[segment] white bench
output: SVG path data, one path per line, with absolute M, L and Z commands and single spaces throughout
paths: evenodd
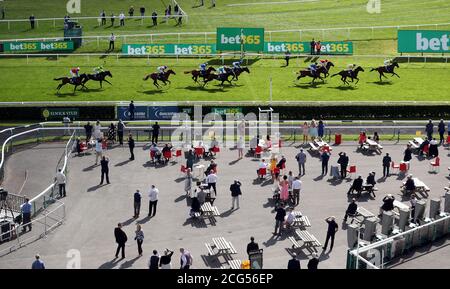
M 241 260 L 237 260 L 239 259 L 235 260 L 229 260 L 228 263 L 230 267 L 230 269 L 241 269 L 241 264 L 242 264 Z
M 309 144 L 310 146 L 310 150 L 317 151 L 319 150 L 319 146 L 316 146 L 314 143 L 310 142 Z
M 293 249 L 298 249 L 302 247 L 295 238 L 296 237 L 290 236 L 289 239 L 293 245 L 292 246 Z
M 214 245 L 207 243 L 205 243 L 205 247 L 206 246 L 208 251 L 208 255 L 215 255 L 213 248 Z
M 309 247 L 313 247 L 314 250 L 317 251 L 315 247 L 320 247 L 321 245 L 321 244 L 314 235 L 305 230 L 296 230 L 295 232 L 299 239 L 303 241 L 304 245 Z

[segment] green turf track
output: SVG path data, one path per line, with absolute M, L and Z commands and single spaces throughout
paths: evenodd
M 269 77 L 273 78 L 273 100 L 312 101 L 448 101 L 446 86 L 450 77 L 449 67 L 445 64 L 402 64 L 398 72 L 402 77 L 383 84 L 377 83 L 377 73 L 369 73 L 367 68 L 381 65 L 383 58 L 329 57 L 337 66 L 333 72 L 343 68 L 349 63 L 358 63 L 367 69 L 361 76 L 361 81 L 357 86 L 343 87 L 338 78 L 328 79 L 326 83 L 313 86 L 308 84 L 308 79 L 294 85 L 295 71 L 308 65 L 304 60 L 292 60 L 290 68 L 282 68 L 283 60 L 259 60 L 250 66 L 251 74 L 243 76 L 236 86 L 221 88 L 214 85 L 202 90 L 181 72 L 185 70 L 197 68 L 202 59 L 149 59 L 119 59 L 108 57 L 91 56 L 87 57 L 68 57 L 57 60 L 43 58 L 26 60 L 22 59 L 0 59 L 0 101 L 60 101 L 119 100 L 200 101 L 264 101 L 269 100 Z M 382 0 L 382 14 L 370 14 L 365 11 L 366 0 L 325 0 L 309 3 L 228 7 L 226 4 L 270 1 L 266 0 L 231 0 L 217 1 L 219 6 L 213 10 L 207 7 L 193 8 L 197 0 L 180 0 L 181 7 L 189 14 L 189 23 L 177 28 L 173 22 L 150 28 L 148 22 L 141 26 L 139 21 L 127 21 L 126 27 L 98 27 L 95 19 L 82 22 L 84 35 L 107 35 L 112 32 L 119 34 L 202 31 L 215 31 L 217 26 L 233 26 L 264 27 L 269 30 L 416 24 L 450 22 L 450 2 L 446 0 L 419 1 L 415 0 Z M 309 40 L 312 36 L 324 40 L 354 40 L 354 55 L 396 55 L 396 29 L 362 30 L 322 32 L 304 32 L 301 36 L 296 32 L 273 34 L 272 41 Z M 104 90 L 98 90 L 98 83 L 89 83 L 90 91 L 72 93 L 72 87 L 63 88 L 60 95 L 54 94 L 57 83 L 53 78 L 68 75 L 69 68 L 76 65 L 81 67 L 83 72 L 91 72 L 93 67 L 104 62 L 113 75 L 113 88 L 106 84 Z M 32 12 L 37 17 L 62 17 L 65 13 L 65 1 L 41 0 L 17 0 L 0 3 L 6 10 L 7 18 L 27 18 Z M 137 14 L 139 5 L 145 3 L 148 16 L 154 8 L 161 14 L 163 7 L 170 1 L 110 0 L 106 1 L 82 1 L 82 16 L 97 16 L 102 8 L 109 14 L 113 10 L 117 16 L 122 9 L 126 13 L 130 5 L 134 5 Z M 27 23 L 12 25 L 9 31 L 5 23 L 0 24 L 0 39 L 13 38 L 62 36 L 61 27 L 53 28 L 53 22 L 40 23 L 36 30 L 30 31 Z M 169 89 L 156 90 L 150 82 L 142 82 L 143 75 L 152 71 L 160 64 L 167 64 L 177 72 Z M 78 52 L 104 52 L 107 42 L 89 41 Z M 153 42 L 168 43 L 178 41 L 175 37 L 154 38 Z M 203 43 L 204 37 L 185 37 L 182 42 Z M 140 38 L 127 38 L 126 43 L 142 43 L 150 41 Z M 116 53 L 120 50 L 122 40 L 120 37 L 116 43 Z M 210 36 L 206 41 L 211 43 L 216 40 Z M 210 1 L 204 0 L 209 7 Z M 450 29 L 444 26 L 438 29 Z
M 269 101 L 269 77 L 273 78 L 273 100 L 310 101 L 448 101 L 448 91 L 445 86 L 450 78 L 450 71 L 447 64 L 400 64 L 399 74 L 402 78 L 392 78 L 388 81 L 379 84 L 377 73 L 367 71 L 370 66 L 381 63 L 382 59 L 372 60 L 358 59 L 358 63 L 367 69 L 360 76 L 361 80 L 358 85 L 344 86 L 337 77 L 327 80 L 325 84 L 309 85 L 309 79 L 294 84 L 295 71 L 307 65 L 301 61 L 292 60 L 292 67 L 284 68 L 282 60 L 258 60 L 250 66 L 251 74 L 243 74 L 234 87 L 225 85 L 222 90 L 216 82 L 204 89 L 193 83 L 188 75 L 182 73 L 186 70 L 196 68 L 199 59 L 185 59 L 177 61 L 173 59 L 150 59 L 150 64 L 144 59 L 124 59 L 106 58 L 106 69 L 111 70 L 113 87 L 106 84 L 101 91 L 98 83 L 88 82 L 89 92 L 79 91 L 72 95 L 72 87 L 65 86 L 57 96 L 55 89 L 58 83 L 52 78 L 68 75 L 68 67 L 79 64 L 83 71 L 91 72 L 93 66 L 102 63 L 105 59 L 91 58 L 88 63 L 87 59 L 70 57 L 56 61 L 41 59 L 31 59 L 28 65 L 24 59 L 9 59 L 1 61 L 0 72 L 0 84 L 2 82 L 1 101 L 88 101 L 111 100 L 176 101 Z M 172 85 L 159 91 L 150 82 L 141 80 L 145 74 L 154 71 L 156 66 L 165 63 L 176 71 L 177 75 L 171 77 Z M 338 67 L 331 71 L 333 73 L 347 64 L 348 58 L 332 59 Z

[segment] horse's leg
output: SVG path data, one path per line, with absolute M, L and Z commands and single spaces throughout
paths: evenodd
M 382 82 L 382 77 L 383 73 L 381 72 L 379 72 L 379 78 L 380 80 L 378 81 Z
M 100 80 L 100 88 L 102 88 L 102 80 Z
M 399 78 L 401 77 L 396 73 L 394 72 L 392 73 L 394 77 L 394 75 L 397 76 Z
M 111 85 L 113 84 L 108 81 L 109 80 L 104 79 L 103 81 L 107 82 L 107 83 Z
M 157 81 L 156 78 L 153 83 L 155 87 L 159 88 L 159 84 L 158 86 Z
M 360 79 L 356 77 L 355 79 L 357 80 L 355 84 L 355 85 L 358 84 L 359 80 Z

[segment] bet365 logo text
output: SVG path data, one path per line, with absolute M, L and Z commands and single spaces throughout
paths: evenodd
M 366 7 L 367 12 L 371 14 L 377 14 L 381 13 L 381 0 L 368 0 Z
M 77 14 L 81 13 L 81 0 L 69 0 L 66 5 L 67 14 L 68 13 L 70 14 L 79 13 Z

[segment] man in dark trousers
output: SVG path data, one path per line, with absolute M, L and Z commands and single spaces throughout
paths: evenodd
M 259 250 L 259 244 L 254 241 L 254 237 L 252 236 L 250 239 L 250 243 L 248 243 L 247 248 L 247 253 L 249 256 L 251 252 L 254 252 Z
M 329 153 L 325 151 L 326 152 L 323 152 L 321 156 L 320 156 L 322 164 L 322 176 L 325 175 L 327 175 L 328 171 L 328 162 L 330 157 Z
M 333 248 L 334 242 L 335 234 L 338 230 L 338 225 L 335 221 L 335 217 L 333 216 L 329 217 L 324 220 L 327 222 L 328 226 L 325 244 L 323 248 L 324 252 L 326 250 L 328 243 L 328 242 L 331 237 L 330 252 L 331 252 Z
M 362 190 L 363 182 L 364 182 L 361 175 L 359 175 L 353 182 L 348 192 L 347 191 L 347 195 L 348 195 L 352 194 L 356 189 L 357 194 L 360 195 Z
M 358 207 L 356 203 L 356 199 L 354 198 L 353 198 L 351 203 L 349 204 L 347 209 L 345 213 L 344 219 L 344 222 L 346 222 L 349 215 L 354 216 L 356 215 L 357 209 Z
M 135 116 L 135 110 L 134 101 L 132 100 L 129 105 L 128 111 L 129 111 L 130 116 L 130 120 L 134 120 Z
M 285 57 L 286 65 L 284 66 L 288 67 L 289 66 L 289 62 L 291 54 L 289 50 L 288 49 L 285 53 Z
M 114 45 L 116 38 L 116 36 L 112 33 L 111 33 L 109 45 L 108 51 L 113 51 L 115 49 L 115 45 Z
M 337 163 L 340 164 L 341 174 L 341 179 L 345 179 L 345 178 L 347 174 L 347 169 L 349 161 L 349 157 L 347 156 L 345 152 L 341 152 L 337 155 L 339 155 L 339 158 Z
M 29 18 L 30 23 L 31 27 L 31 29 L 34 29 L 35 27 L 35 16 L 32 14 Z
M 273 234 L 274 235 L 282 236 L 281 235 L 281 231 L 283 222 L 286 215 L 286 212 L 284 208 L 284 204 L 281 204 L 279 208 L 276 210 L 276 214 L 275 218 L 276 222 L 275 226 L 275 230 Z M 278 234 L 277 232 L 278 230 Z
M 91 138 L 92 134 L 93 127 L 90 123 L 89 121 L 84 127 L 85 129 L 86 138 L 86 142 L 89 142 Z
M 242 185 L 240 181 L 237 180 L 236 179 L 232 185 L 230 185 L 230 189 L 232 198 L 232 205 L 231 209 L 233 210 L 235 207 L 235 203 L 237 203 L 237 209 L 239 209 L 239 197 L 242 193 L 240 188 L 241 186 Z
M 118 259 L 119 251 L 122 250 L 122 259 L 126 258 L 125 257 L 125 244 L 127 241 L 127 237 L 126 233 L 122 230 L 122 225 L 120 222 L 116 228 L 115 227 L 114 233 L 116 241 L 116 242 L 118 245 L 115 256 Z
M 129 160 L 131 160 L 131 161 L 135 159 L 134 155 L 134 151 L 133 151 L 135 146 L 135 142 L 133 138 L 131 133 L 130 132 L 128 139 L 128 144 L 130 152 L 130 156 Z
M 444 121 L 445 120 L 441 119 L 438 125 L 438 132 L 440 137 L 440 141 L 439 144 L 443 144 L 444 142 L 445 125 Z
M 426 126 L 426 129 L 425 130 L 427 134 L 427 138 L 430 140 L 432 140 L 433 130 L 434 126 L 431 119 L 430 119 Z
M 153 26 L 157 26 L 157 13 L 158 12 L 154 11 L 153 10 L 152 17 Z
M 307 267 L 308 267 L 308 270 L 316 270 L 318 269 L 318 265 L 319 261 L 318 254 L 315 252 L 312 254 L 313 258 L 309 260 Z
M 160 258 L 158 254 L 157 250 L 153 250 L 153 254 L 150 258 L 149 263 L 149 269 L 151 270 L 155 270 L 159 269 L 159 262 Z
M 384 178 L 389 176 L 389 171 L 392 160 L 388 153 L 386 153 L 386 154 L 383 158 L 382 162 L 383 166 L 383 176 Z
M 109 177 L 109 168 L 108 166 L 109 160 L 110 159 L 105 156 L 103 156 L 101 162 L 100 160 L 101 168 L 101 180 L 100 185 L 102 185 L 104 180 L 104 176 L 106 176 L 106 180 L 107 184 L 110 184 Z
M 158 139 L 160 127 L 158 124 L 158 122 L 154 122 L 156 123 L 152 126 L 152 143 L 156 144 L 158 143 Z
M 106 12 L 103 10 L 101 13 L 101 24 L 102 26 L 106 25 Z
M 123 135 L 125 127 L 125 126 L 122 120 L 120 119 L 117 125 L 117 133 L 118 135 L 119 143 L 122 147 L 123 143 Z
M 136 191 L 133 196 L 134 202 L 134 214 L 133 218 L 138 218 L 140 214 L 140 210 L 141 204 L 142 196 L 139 190 L 136 190 Z
M 312 39 L 312 41 L 310 43 L 310 54 L 313 55 L 315 54 L 315 49 L 316 43 L 314 39 Z
M 299 270 L 301 269 L 300 262 L 297 258 L 297 254 L 296 253 L 292 253 L 292 259 L 289 260 L 288 264 L 287 269 L 292 270 Z

